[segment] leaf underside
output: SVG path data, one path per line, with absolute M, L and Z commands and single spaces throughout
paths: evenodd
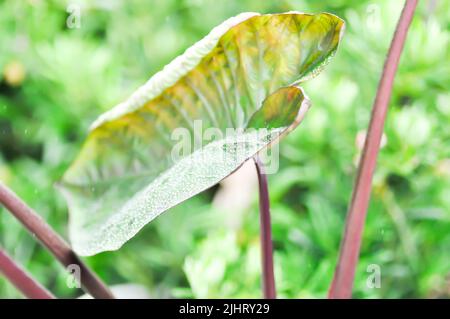
M 104 251 L 118 249 L 144 226 L 166 210 L 214 185 L 234 171 L 248 159 L 298 125 L 310 105 L 298 83 L 317 74 L 336 50 L 344 27 L 342 20 L 333 15 L 325 13 L 314 15 L 290 12 L 289 13 L 261 15 L 252 13 L 244 13 L 225 22 L 154 76 L 127 100 L 101 116 L 94 124 L 78 156 L 63 177 L 59 185 L 68 203 L 70 214 L 70 237 L 74 250 L 81 255 L 91 255 Z M 174 150 L 180 149 L 180 139 L 176 132 L 186 133 L 191 139 L 192 148 L 183 148 L 182 156 L 174 156 Z M 238 129 L 232 134 L 225 133 L 230 128 Z M 213 134 L 205 134 L 209 128 Z

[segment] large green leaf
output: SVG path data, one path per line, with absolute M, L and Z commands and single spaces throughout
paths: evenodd
M 212 186 L 233 172 L 248 159 L 298 125 L 309 106 L 309 102 L 297 84 L 317 74 L 337 48 L 343 29 L 343 21 L 335 16 L 327 13 L 312 15 L 290 12 L 282 14 L 268 14 L 244 13 L 226 21 L 155 75 L 127 100 L 101 116 L 93 125 L 81 152 L 65 174 L 60 185 L 70 209 L 70 236 L 74 248 L 80 255 L 91 255 L 104 251 L 117 249 L 136 234 L 143 226 L 171 207 Z M 183 134 L 188 135 L 190 144 L 180 142 Z M 230 134 L 229 128 L 239 129 Z

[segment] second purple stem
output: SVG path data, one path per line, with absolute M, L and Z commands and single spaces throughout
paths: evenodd
M 262 260 L 262 268 L 263 278 L 262 282 L 263 286 L 263 294 L 265 299 L 276 299 L 276 292 L 273 261 L 273 250 L 271 228 L 270 205 L 267 178 L 263 165 L 258 156 L 254 157 L 259 183 L 259 196 L 260 218 L 260 226 L 261 228 L 260 233 Z

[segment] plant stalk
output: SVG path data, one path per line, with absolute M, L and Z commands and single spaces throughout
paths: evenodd
M 376 166 L 376 162 L 392 89 L 395 76 L 410 24 L 412 20 L 418 0 L 406 0 L 405 4 L 395 31 L 384 66 L 373 107 L 369 126 L 360 162 L 347 217 L 344 235 L 341 245 L 339 258 L 332 283 L 329 292 L 328 298 L 351 298 L 355 272 L 356 267 L 360 252 L 361 240 L 363 230 L 371 191 L 373 174 Z
M 18 290 L 22 292 L 25 297 L 32 299 L 54 299 L 55 297 L 41 285 L 29 274 L 23 269 L 19 265 L 0 248 L 0 271 Z
M 254 160 L 258 177 L 259 187 L 260 226 L 261 228 L 260 232 L 262 267 L 262 275 L 263 295 L 265 299 L 276 299 L 276 292 L 273 261 L 273 251 L 271 227 L 270 204 L 267 177 L 265 173 L 264 166 L 257 155 L 254 158 Z
M 88 266 L 84 264 L 81 260 L 64 240 L 32 209 L 28 206 L 11 190 L 0 181 L 0 201 L 27 229 L 32 235 L 36 236 L 43 245 L 66 267 L 70 265 L 78 265 L 80 269 L 80 278 L 82 289 L 91 294 L 94 298 L 107 299 L 115 298 L 107 287 Z

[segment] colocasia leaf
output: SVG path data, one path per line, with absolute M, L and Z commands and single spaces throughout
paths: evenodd
M 99 117 L 93 125 L 81 151 L 59 184 L 69 206 L 70 216 L 70 237 L 74 248 L 80 255 L 92 255 L 103 251 L 118 249 L 144 226 L 166 210 L 212 186 L 233 172 L 248 159 L 299 124 L 310 104 L 298 84 L 317 74 L 336 50 L 344 27 L 343 21 L 334 15 L 325 13 L 312 15 L 295 12 L 278 14 L 243 13 L 223 23 L 156 74 L 127 100 Z

